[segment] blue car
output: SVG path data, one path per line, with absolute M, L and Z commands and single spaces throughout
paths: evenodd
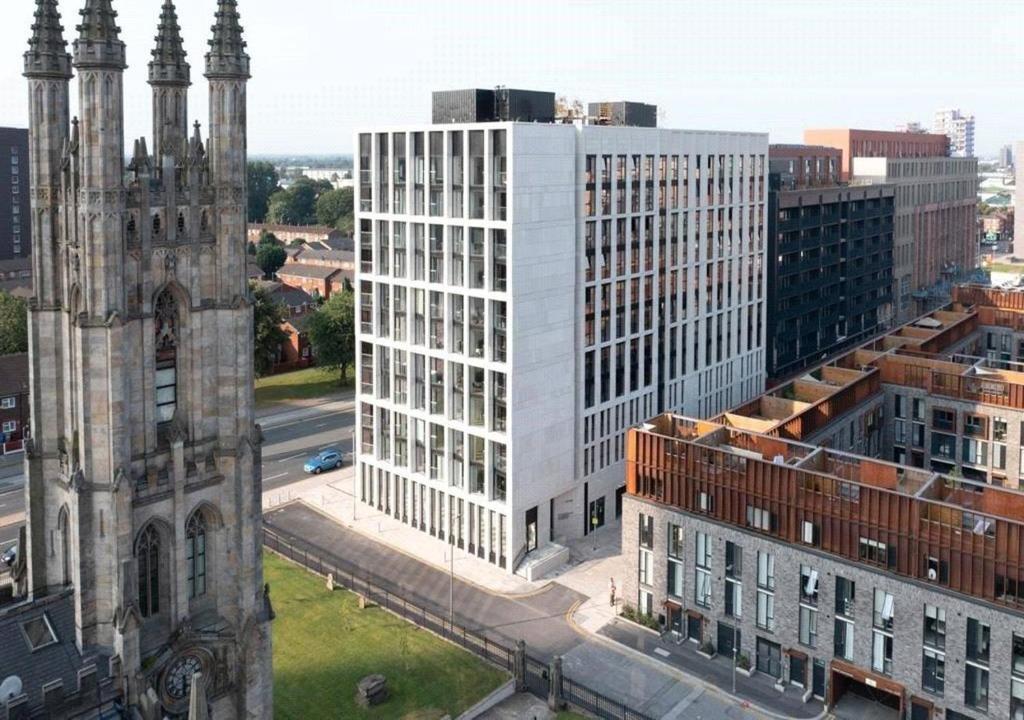
M 340 451 L 333 449 L 329 449 L 321 452 L 307 461 L 304 466 L 304 470 L 308 473 L 319 474 L 323 471 L 336 469 L 341 467 L 343 463 L 342 455 Z

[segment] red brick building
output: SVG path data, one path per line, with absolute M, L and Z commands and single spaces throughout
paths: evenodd
M 29 374 L 27 353 L 0 356 L 0 455 L 21 450 L 26 434 L 29 430 Z
M 842 153 L 842 165 L 841 180 L 849 180 L 852 169 L 852 159 L 856 157 L 888 157 L 895 158 L 918 157 L 944 157 L 949 155 L 949 140 L 947 135 L 843 128 L 841 129 L 807 129 L 804 133 L 804 142 L 809 145 L 818 145 L 840 149 Z
M 301 289 L 313 296 L 318 295 L 326 300 L 337 287 L 336 280 L 340 283 L 340 278 L 343 271 L 335 267 L 326 266 L 308 265 L 301 263 L 289 263 L 277 270 L 277 278 L 286 285 Z

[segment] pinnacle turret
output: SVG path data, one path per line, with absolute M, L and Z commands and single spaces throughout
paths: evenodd
M 206 70 L 205 74 L 207 78 L 249 78 L 249 57 L 245 50 L 246 44 L 242 37 L 242 29 L 235 0 L 219 0 L 215 23 L 212 27 L 213 36 L 209 42 L 210 49 L 206 56 Z
M 175 6 L 173 0 L 165 0 L 162 8 L 155 47 L 152 52 L 152 59 L 149 64 L 149 83 L 190 85 L 190 67 L 186 59 Z
M 37 0 L 31 37 L 29 41 L 29 49 L 24 55 L 24 73 L 26 77 L 51 77 L 68 79 L 72 78 L 71 65 L 71 57 L 67 50 L 67 44 L 64 37 L 56 0 Z
M 111 0 L 86 0 L 86 5 L 80 12 L 82 21 L 76 28 L 80 36 L 74 41 L 74 67 L 108 67 L 122 69 L 126 67 L 124 43 L 119 38 L 120 29 L 116 23 L 117 12 L 112 9 Z

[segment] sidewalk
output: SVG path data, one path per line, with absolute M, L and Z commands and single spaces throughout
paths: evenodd
M 355 393 L 353 388 L 349 388 L 320 397 L 285 400 L 261 407 L 257 406 L 255 412 L 256 420 L 260 421 L 267 417 L 299 410 L 310 410 L 326 404 L 339 403 L 354 403 Z
M 312 404 L 290 408 L 283 405 L 279 405 L 256 412 L 256 420 L 264 429 L 312 418 L 329 413 L 351 410 L 354 406 L 354 401 L 353 397 L 320 400 Z
M 688 675 L 718 689 L 722 693 L 770 711 L 779 717 L 811 719 L 824 715 L 824 705 L 818 700 L 802 701 L 806 689 L 787 684 L 782 692 L 778 691 L 774 677 L 756 671 L 750 678 L 738 673 L 736 679 L 736 694 L 731 693 L 733 668 L 730 658 L 720 655 L 709 660 L 697 652 L 697 644 L 687 641 L 677 642 L 622 619 L 616 619 L 602 628 L 598 634 L 634 651 L 681 671 Z
M 415 558 L 447 573 L 451 560 L 449 552 L 454 549 L 454 566 L 456 576 L 493 594 L 507 596 L 520 596 L 532 594 L 544 588 L 548 582 L 530 582 L 520 577 L 512 575 L 481 559 L 409 526 L 391 516 L 361 503 L 355 502 L 355 466 L 349 465 L 263 494 L 263 507 L 265 511 L 295 500 L 301 500 L 340 524 L 384 544 L 403 554 L 414 555 L 407 549 L 415 548 Z

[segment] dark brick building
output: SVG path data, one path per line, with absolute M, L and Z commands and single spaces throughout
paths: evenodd
M 30 257 L 31 237 L 29 207 L 28 156 L 28 129 L 0 127 L 0 261 L 13 259 Z
M 22 443 L 29 428 L 29 374 L 27 353 L 9 355 L 0 355 L 0 455 L 22 449 Z
M 802 145 L 772 145 L 770 151 L 768 234 L 768 283 L 767 370 L 769 377 L 780 378 L 797 372 L 850 345 L 888 328 L 891 321 L 893 249 L 894 188 L 889 185 L 852 186 L 839 182 L 843 156 L 839 149 Z

